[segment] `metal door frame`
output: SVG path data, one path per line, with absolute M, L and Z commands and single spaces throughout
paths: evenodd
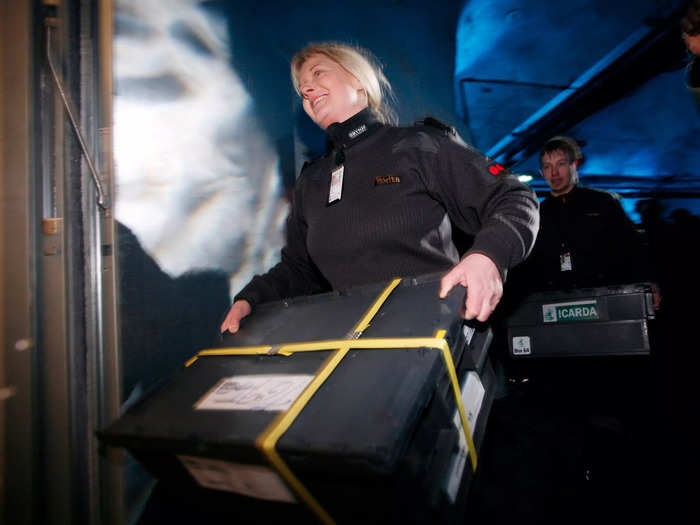
M 117 417 L 121 400 L 116 287 L 116 239 L 111 208 L 94 191 L 95 185 L 104 187 L 108 196 L 113 195 L 112 127 L 112 0 L 45 0 L 0 2 L 0 339 L 3 343 L 0 365 L 0 521 L 11 523 L 124 523 L 123 458 L 115 451 L 100 452 L 94 431 Z M 54 57 L 55 76 L 49 67 L 48 56 Z M 72 117 L 63 92 L 72 100 Z

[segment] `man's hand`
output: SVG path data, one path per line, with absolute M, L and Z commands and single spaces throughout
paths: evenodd
M 700 33 L 693 35 L 684 34 L 683 37 L 685 41 L 687 47 L 690 52 L 696 56 L 700 56 Z
M 227 330 L 232 333 L 236 333 L 239 329 L 241 319 L 250 314 L 252 309 L 250 304 L 245 300 L 237 300 L 233 304 L 221 326 L 221 332 L 223 333 Z
M 500 273 L 494 262 L 487 256 L 478 253 L 474 253 L 467 256 L 450 270 L 441 280 L 440 298 L 445 298 L 448 293 L 455 285 L 459 284 L 467 288 L 467 292 L 464 316 L 467 320 L 475 318 L 479 321 L 486 321 L 497 305 L 503 294 L 503 285 Z

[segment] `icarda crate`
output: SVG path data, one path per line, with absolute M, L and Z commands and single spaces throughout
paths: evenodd
M 645 355 L 650 354 L 649 321 L 655 319 L 650 283 L 625 284 L 625 285 L 531 293 L 523 298 L 508 316 L 506 323 L 510 356 L 517 358 L 580 356 L 606 356 Z

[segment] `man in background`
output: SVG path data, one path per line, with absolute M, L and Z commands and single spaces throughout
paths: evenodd
M 652 270 L 645 244 L 631 221 L 625 213 L 616 194 L 601 190 L 585 187 L 579 184 L 578 168 L 585 161 L 580 148 L 572 138 L 558 136 L 548 140 L 543 147 L 540 154 L 541 172 L 552 192 L 540 205 L 540 231 L 532 254 L 527 263 L 529 287 L 553 289 L 600 286 L 653 280 Z M 660 293 L 655 285 L 654 303 L 657 309 L 660 303 Z

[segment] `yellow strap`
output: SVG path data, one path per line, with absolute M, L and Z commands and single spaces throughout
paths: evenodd
M 461 391 L 459 386 L 455 368 L 451 353 L 445 339 L 446 330 L 437 330 L 435 337 L 441 339 L 444 343 L 440 348 L 443 359 L 452 385 L 457 407 L 459 412 L 473 470 L 475 473 L 477 466 L 477 456 L 472 434 L 466 416 L 461 396 Z
M 350 335 L 357 338 L 369 325 L 374 316 L 381 307 L 391 293 L 402 280 L 398 278 L 392 281 L 377 298 L 353 329 L 353 334 Z
M 210 356 L 221 355 L 232 355 L 229 348 L 222 348 L 220 349 L 211 349 L 199 352 L 185 363 L 185 367 L 189 367 L 193 363 L 201 356 L 206 355 Z M 272 346 L 263 346 L 241 347 L 237 348 L 236 355 L 252 355 L 267 354 L 272 348 Z
M 389 284 L 375 300 L 352 330 L 350 336 L 354 338 L 358 337 L 369 325 L 374 316 L 394 289 L 401 282 L 401 278 L 396 278 Z M 212 349 L 201 351 L 187 361 L 184 366 L 188 367 L 198 359 L 198 357 L 205 355 L 247 355 L 268 354 L 273 347 L 270 345 L 265 346 L 239 347 L 240 351 L 232 354 L 229 349 Z M 287 355 L 291 355 L 286 349 L 288 344 L 278 350 L 277 354 Z M 331 347 L 325 349 L 331 349 L 338 348 L 338 345 Z
M 344 346 L 354 349 L 366 349 L 417 348 L 423 346 L 431 348 L 438 348 L 436 341 L 443 338 L 425 337 L 387 338 L 370 338 L 353 340 L 343 339 L 336 339 L 294 343 L 282 345 L 279 349 L 291 354 L 302 352 L 306 352 L 334 350 Z M 267 355 L 272 347 L 267 347 L 240 347 L 220 348 L 200 351 L 197 356 L 256 355 Z
M 293 473 L 275 450 L 276 443 L 293 422 L 304 407 L 349 351 L 348 340 L 339 340 L 334 346 L 323 349 L 338 349 L 324 363 L 319 369 L 314 378 L 300 395 L 285 412 L 280 413 L 256 441 L 256 445 L 266 456 L 271 463 L 295 492 L 325 524 L 334 524 L 333 520 L 313 496 Z M 396 286 L 400 283 L 401 279 L 394 279 L 376 299 L 353 329 L 351 337 L 358 337 L 367 327 L 376 313 Z M 279 349 L 279 353 L 290 352 L 287 347 L 292 345 L 285 345 Z
M 348 348 L 340 348 L 329 357 L 320 368 L 315 377 L 287 410 L 279 414 L 256 440 L 256 447 L 261 450 L 287 483 L 295 492 L 320 519 L 323 523 L 331 525 L 335 522 L 286 464 L 276 451 L 275 447 L 278 440 L 291 425 L 308 402 L 348 352 Z
M 448 344 L 444 337 L 443 329 L 441 336 L 431 337 L 391 338 L 372 338 L 352 340 L 339 339 L 288 344 L 280 346 L 280 352 L 292 353 L 318 351 L 340 349 L 336 352 L 343 352 L 341 360 L 350 349 L 390 349 L 413 348 L 432 348 L 440 350 L 450 380 L 464 430 L 473 469 L 476 470 L 477 462 L 477 457 L 472 435 L 466 418 L 455 368 Z M 225 348 L 200 351 L 197 356 L 267 354 L 271 347 L 262 347 Z M 319 370 L 319 374 L 330 364 L 327 360 Z M 299 413 L 310 397 L 299 408 Z M 324 378 L 328 378 L 329 372 Z M 299 399 L 304 396 L 305 391 Z M 333 367 L 337 366 L 336 362 Z

